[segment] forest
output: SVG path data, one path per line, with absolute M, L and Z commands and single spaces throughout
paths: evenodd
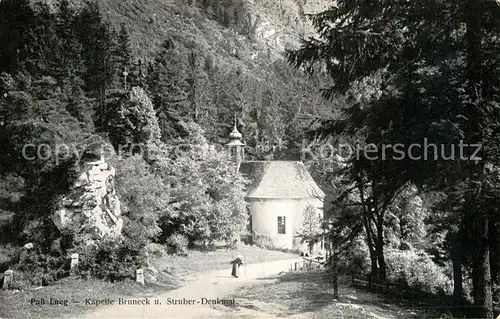
M 0 209 L 1 245 L 12 247 L 36 241 L 38 251 L 29 265 L 20 262 L 20 271 L 40 274 L 47 285 L 67 275 L 64 255 L 83 249 L 86 238 L 57 231 L 50 218 L 57 202 L 75 180 L 81 156 L 92 155 L 104 144 L 115 151 L 107 158 L 116 169 L 116 189 L 122 203 L 125 242 L 104 241 L 81 268 L 82 272 L 119 281 L 129 276 L 129 270 L 144 262 L 143 248 L 151 243 L 166 245 L 171 253 L 184 254 L 201 242 L 228 241 L 247 236 L 247 212 L 244 200 L 246 179 L 234 169 L 231 157 L 221 146 L 232 128 L 234 116 L 247 144 L 248 159 L 303 160 L 326 194 L 324 228 L 332 245 L 331 269 L 342 274 L 368 274 L 373 281 L 391 281 L 437 296 L 451 296 L 458 316 L 493 318 L 500 301 L 500 213 L 499 133 L 500 129 L 500 6 L 496 1 L 480 0 L 371 1 L 361 0 L 339 0 L 320 13 L 308 15 L 316 34 L 302 37 L 298 47 L 288 47 L 284 56 L 275 60 L 271 53 L 259 54 L 255 61 L 245 60 L 230 48 L 202 45 L 199 33 L 170 32 L 147 53 L 133 46 L 134 32 L 124 23 L 109 20 L 98 2 L 45 1 L 1 0 L 0 7 Z M 204 20 L 242 37 L 239 50 L 256 42 L 257 19 L 251 14 L 263 1 L 256 1 L 253 9 L 247 1 L 189 1 L 181 5 L 180 19 Z M 72 146 L 63 156 L 38 153 L 26 160 L 25 145 L 48 145 L 52 150 L 61 144 Z M 352 149 L 371 147 L 385 152 L 384 159 L 374 159 L 365 151 L 354 157 L 343 157 L 346 144 Z M 414 146 L 412 156 L 400 156 L 393 145 Z M 336 156 L 324 156 L 324 149 L 332 149 Z M 157 23 L 152 17 L 145 25 Z

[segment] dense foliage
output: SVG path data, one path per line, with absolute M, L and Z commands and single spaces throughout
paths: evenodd
M 394 267 L 385 257 L 385 249 L 392 235 L 394 222 L 399 223 L 399 246 L 405 241 L 433 252 L 435 262 L 443 264 L 445 260 L 453 263 L 454 296 L 458 304 L 463 297 L 465 280 L 471 279 L 475 316 L 493 317 L 492 285 L 499 282 L 498 271 L 498 202 L 497 182 L 499 115 L 499 49 L 500 8 L 497 2 L 484 0 L 444 1 L 361 1 L 339 1 L 327 10 L 311 17 L 320 36 L 304 40 L 302 47 L 288 54 L 291 63 L 312 73 L 325 69 L 335 82 L 323 92 L 327 98 L 341 97 L 348 102 L 339 121 L 322 121 L 317 132 L 338 142 L 343 138 L 361 149 L 371 144 L 372 150 L 346 161 L 330 180 L 340 187 L 337 200 L 345 209 L 337 214 L 335 232 L 349 235 L 343 238 L 334 237 L 340 247 L 362 233 L 368 245 L 372 277 L 383 280 Z M 425 209 L 417 208 L 423 204 L 409 202 L 408 188 L 416 188 L 426 200 Z M 427 246 L 418 238 L 408 238 L 408 227 L 414 228 L 411 233 L 427 239 Z M 400 144 L 406 153 L 402 156 L 395 146 Z M 424 231 L 432 229 L 427 238 Z M 417 145 L 409 155 L 411 145 Z

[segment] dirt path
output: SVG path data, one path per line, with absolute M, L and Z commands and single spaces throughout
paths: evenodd
M 84 318 L 166 318 L 170 319 L 211 318 L 234 318 L 235 315 L 227 316 L 221 304 L 214 306 L 207 304 L 207 300 L 218 300 L 232 293 L 239 287 L 261 283 L 260 279 L 271 276 L 290 269 L 290 265 L 302 259 L 296 258 L 241 266 L 240 271 L 240 278 L 234 278 L 230 276 L 230 264 L 226 270 L 209 273 L 179 289 L 151 298 L 147 298 L 149 305 L 140 305 L 118 304 L 119 300 L 115 300 L 114 305 L 106 307 L 100 306 L 97 311 L 89 314 Z M 238 313 L 237 317 L 256 318 L 273 318 L 273 316 L 249 310 L 242 313 Z M 168 301 L 173 299 L 190 301 L 192 304 L 175 305 Z M 96 296 L 96 299 L 101 299 L 101 296 Z

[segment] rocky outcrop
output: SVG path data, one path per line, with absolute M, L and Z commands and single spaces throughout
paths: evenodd
M 115 185 L 114 181 L 115 171 L 112 167 L 102 159 L 85 162 L 82 166 L 82 171 L 68 194 L 62 198 L 59 204 L 59 208 L 54 214 L 52 219 L 56 226 L 61 230 L 68 230 L 76 234 L 89 235 L 95 239 L 101 239 L 105 237 L 119 237 L 121 233 L 123 222 L 121 218 L 120 202 L 115 192 Z
M 321 12 L 325 10 L 335 2 L 324 0 L 259 0 L 250 2 L 252 3 L 248 7 L 248 14 L 253 24 L 254 40 L 275 52 L 274 57 L 281 59 L 284 51 L 288 49 L 298 49 L 300 46 L 300 39 L 309 37 L 316 33 L 314 29 L 311 21 L 307 18 L 307 14 L 313 14 Z

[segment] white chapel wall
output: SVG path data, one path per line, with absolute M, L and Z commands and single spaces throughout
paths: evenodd
M 323 218 L 322 201 L 315 198 L 309 199 L 263 199 L 259 200 L 253 199 L 249 201 L 249 207 L 252 218 L 252 230 L 254 234 L 269 236 L 276 248 L 307 250 L 306 246 L 300 244 L 300 239 L 296 237 L 297 232 L 301 229 L 304 218 L 303 213 L 308 205 L 318 208 L 318 212 Z M 284 216 L 286 220 L 286 234 L 278 234 L 278 216 Z

